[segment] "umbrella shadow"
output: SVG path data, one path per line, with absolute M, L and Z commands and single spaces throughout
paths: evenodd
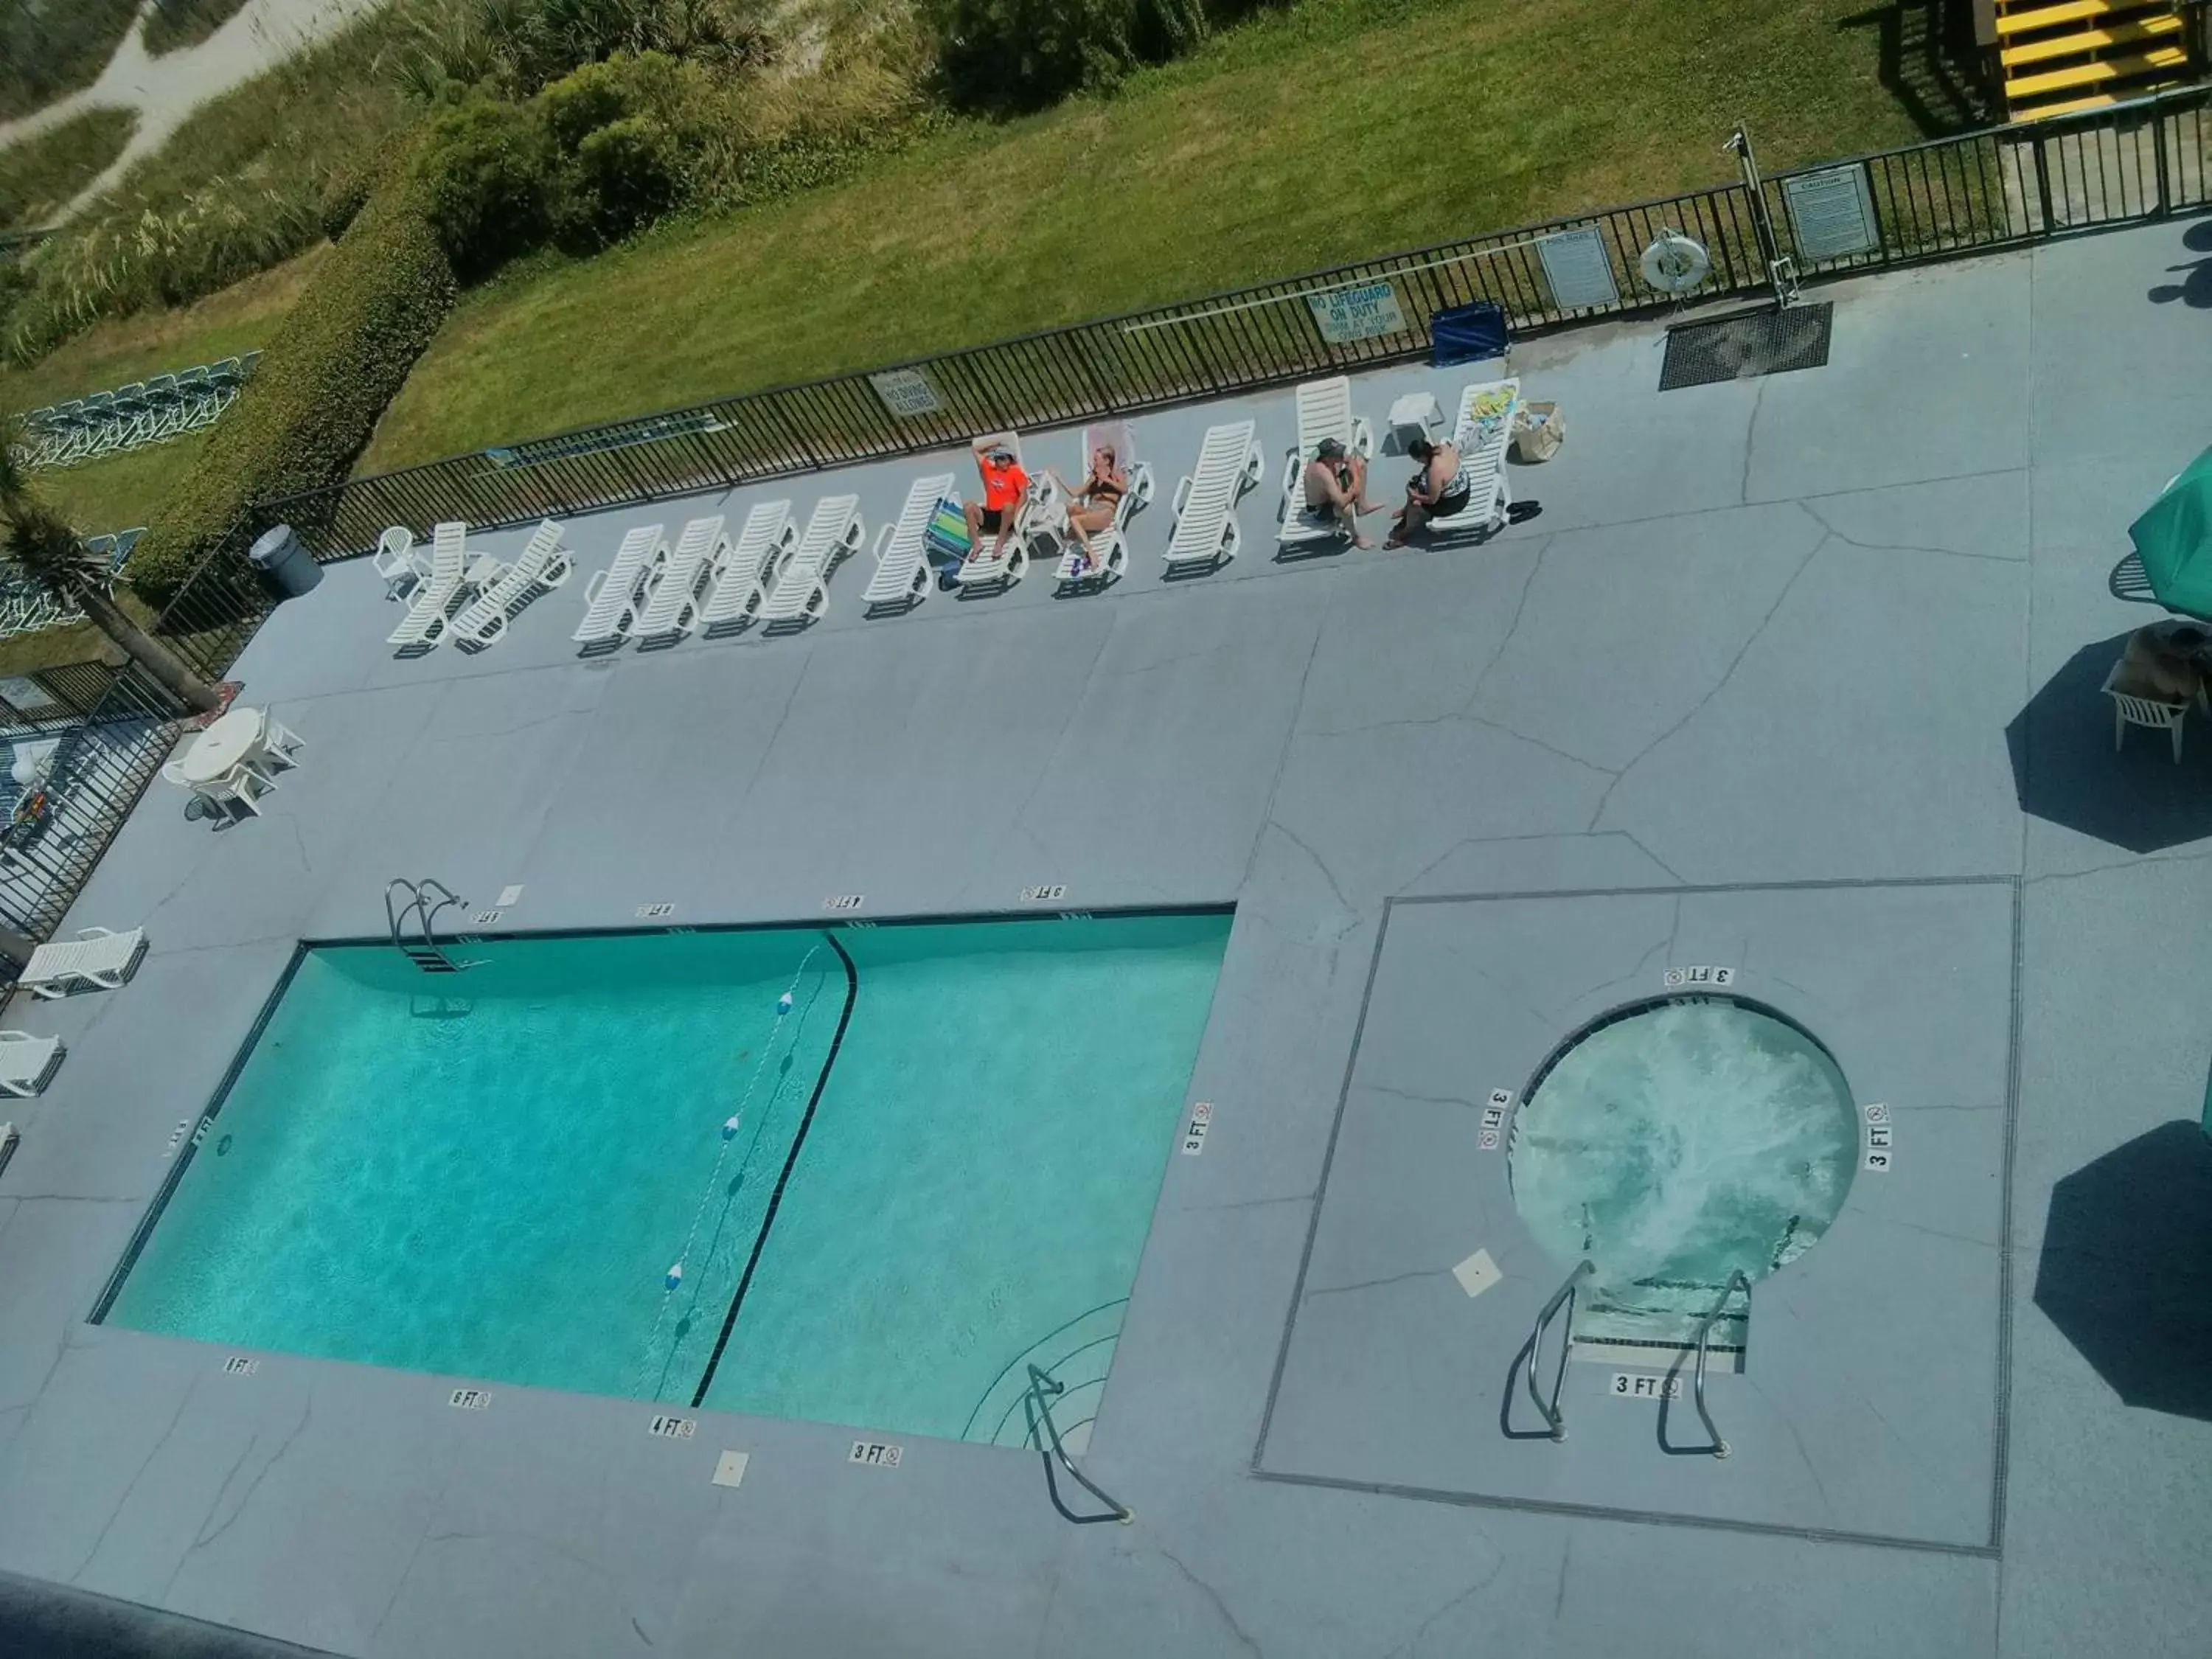
M 2194 1122 L 2177 1121 L 2162 1125 L 2092 1162 L 2053 1186 L 2033 1301 L 2127 1406 L 2212 1421 L 2212 1324 L 2203 1313 L 2212 1288 L 2212 1143 Z
M 2176 763 L 2165 732 L 2129 727 L 2115 749 L 2113 704 L 2100 689 L 2129 638 L 2124 633 L 2082 647 L 2041 688 L 2006 729 L 2020 806 L 2023 811 L 2136 854 L 2146 854 L 2212 836 L 2212 719 L 2194 706 L 2185 718 L 2183 759 Z

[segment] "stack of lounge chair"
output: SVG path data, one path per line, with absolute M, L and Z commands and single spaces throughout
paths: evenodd
M 212 423 L 234 403 L 263 356 L 258 350 L 149 379 L 27 412 L 24 417 L 27 441 L 23 461 L 32 468 L 64 466 L 155 445 Z

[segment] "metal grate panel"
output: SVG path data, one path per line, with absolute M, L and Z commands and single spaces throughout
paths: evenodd
M 1659 390 L 1663 391 L 1823 366 L 1828 362 L 1832 315 L 1832 303 L 1800 304 L 1781 311 L 1767 310 L 1674 329 L 1668 333 Z

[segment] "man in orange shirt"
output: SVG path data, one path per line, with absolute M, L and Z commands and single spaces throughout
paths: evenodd
M 1030 486 L 1030 479 L 1004 434 L 994 434 L 974 441 L 970 447 L 976 457 L 983 489 L 982 502 L 969 501 L 963 505 L 970 543 L 969 558 L 979 556 L 985 533 L 994 536 L 990 557 L 1000 557 L 1014 529 L 1019 507 Z

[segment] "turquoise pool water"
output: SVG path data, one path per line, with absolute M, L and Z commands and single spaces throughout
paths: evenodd
M 1558 1059 L 1516 1114 L 1508 1165 L 1516 1206 L 1539 1241 L 1565 1267 L 1585 1257 L 1595 1264 L 1596 1288 L 1648 1308 L 1704 1312 L 1738 1269 L 1754 1284 L 1813 1247 L 1840 1212 L 1857 1166 L 1857 1114 L 1847 1082 L 1826 1049 L 1796 1026 L 1751 1006 L 1715 998 L 1673 1000 L 1633 1011 L 1591 1030 Z
M 1182 1104 L 1230 926 L 1226 915 L 1200 915 L 806 930 L 598 936 L 473 945 L 484 964 L 455 978 L 428 978 L 383 945 L 307 951 L 105 1312 L 109 1323 L 213 1341 L 453 1375 L 955 1437 L 1020 1436 L 1006 1381 L 1024 1356 L 1054 1365 L 1094 1410 Z

